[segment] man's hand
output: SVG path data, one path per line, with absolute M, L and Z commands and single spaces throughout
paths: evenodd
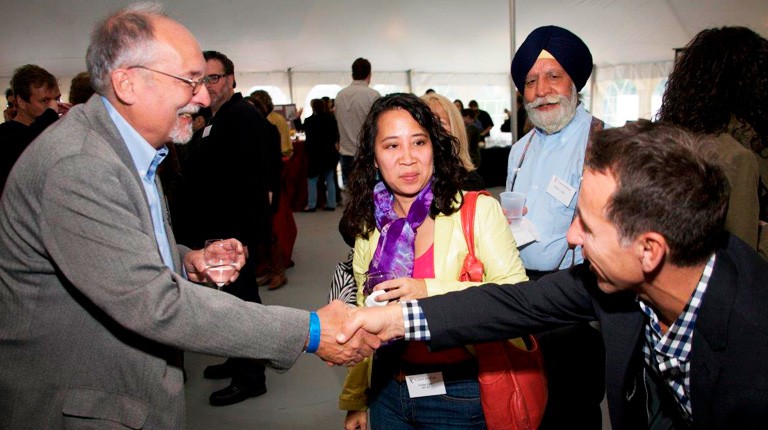
M 362 331 L 376 335 L 381 342 L 404 336 L 404 323 L 402 309 L 400 303 L 392 303 L 388 305 L 381 307 L 357 308 L 352 317 L 345 322 L 336 337 L 337 342 L 344 344 L 354 339 L 353 335 Z
M 347 305 L 339 300 L 335 300 L 317 311 L 321 327 L 321 333 L 320 344 L 315 354 L 328 363 L 351 366 L 372 355 L 375 350 L 381 343 L 376 336 L 361 330 L 350 331 L 344 343 L 336 342 L 336 335 L 341 329 L 342 324 L 358 311 L 358 308 Z
M 69 110 L 71 109 L 72 105 L 71 103 L 61 102 L 57 102 L 57 109 L 56 109 L 59 116 L 63 116 L 68 113 Z
M 204 261 L 203 249 L 190 251 L 186 254 L 183 262 L 187 275 L 187 279 L 196 283 L 205 283 L 208 279 L 206 272 L 207 267 Z M 245 264 L 247 253 L 247 248 L 242 245 L 237 239 L 226 239 L 233 243 L 237 252 L 237 263 L 235 267 L 235 272 L 227 283 L 233 282 L 238 278 L 240 270 Z

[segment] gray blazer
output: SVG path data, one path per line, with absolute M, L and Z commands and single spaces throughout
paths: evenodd
M 184 409 L 183 378 L 178 362 L 181 349 L 223 356 L 254 358 L 282 372 L 290 368 L 300 355 L 308 332 L 309 313 L 301 310 L 243 302 L 233 296 L 194 284 L 165 266 L 160 255 L 144 190 L 131 158 L 100 97 L 92 97 L 87 104 L 76 107 L 48 129 L 24 152 L 12 171 L 0 204 L 0 429 L 79 428 L 80 420 L 106 420 L 104 424 L 147 429 L 183 428 Z M 185 248 L 175 249 L 165 206 L 165 221 L 177 269 Z

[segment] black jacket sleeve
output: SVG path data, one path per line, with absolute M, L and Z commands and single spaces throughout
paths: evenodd
M 507 339 L 579 322 L 596 320 L 596 313 L 592 295 L 599 294 L 594 277 L 586 265 L 582 264 L 544 277 L 535 282 L 501 285 L 488 284 L 477 287 L 419 300 L 420 305 L 426 317 L 431 337 L 431 347 L 438 349 L 487 341 Z

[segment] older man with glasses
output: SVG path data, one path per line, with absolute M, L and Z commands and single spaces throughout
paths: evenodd
M 76 107 L 31 143 L 10 175 L 0 209 L 0 428 L 115 428 L 178 429 L 184 426 L 184 386 L 180 359 L 182 350 L 256 359 L 281 371 L 290 368 L 304 351 L 317 353 L 322 359 L 340 364 L 359 363 L 380 342 L 361 335 L 355 348 L 344 349 L 331 339 L 348 310 L 340 301 L 314 313 L 289 308 L 260 306 L 191 282 L 207 281 L 202 250 L 178 246 L 170 229 L 164 195 L 155 174 L 170 141 L 186 142 L 192 134 L 192 114 L 210 103 L 205 63 L 196 39 L 183 26 L 164 15 L 157 4 L 140 3 L 112 15 L 95 27 L 86 58 L 94 87 L 99 95 Z M 238 178 L 211 175 L 207 179 L 219 185 L 221 193 L 200 195 L 200 207 L 216 217 L 211 221 L 225 226 L 241 215 L 231 206 L 229 190 Z M 227 239 L 238 251 L 237 271 L 244 272 L 245 248 L 237 239 Z

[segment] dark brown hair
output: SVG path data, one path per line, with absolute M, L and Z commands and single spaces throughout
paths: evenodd
M 604 173 L 609 172 L 616 178 L 617 187 L 607 206 L 607 217 L 616 226 L 623 240 L 631 240 L 643 232 L 654 231 L 664 236 L 670 248 L 670 263 L 680 266 L 692 266 L 705 261 L 714 251 L 723 233 L 729 195 L 728 182 L 721 168 L 706 159 L 713 142 L 678 126 L 642 120 L 622 127 L 610 129 L 597 133 L 587 152 L 585 163 L 587 168 Z

